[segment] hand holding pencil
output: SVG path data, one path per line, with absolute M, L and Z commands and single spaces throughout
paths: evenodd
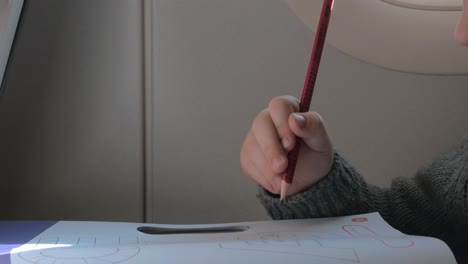
M 309 111 L 310 106 L 314 90 L 324 46 L 331 14 L 334 4 L 334 0 L 324 0 L 320 18 L 316 33 L 314 44 L 305 81 L 299 106 L 299 112 L 305 112 Z M 280 193 L 282 201 L 287 195 L 289 186 L 292 184 L 301 146 L 300 139 L 297 139 L 294 147 L 288 154 L 288 165 L 285 172 L 283 173 Z
M 313 48 L 300 102 L 297 108 L 289 108 L 289 110 L 293 109 L 297 112 L 304 113 L 309 111 L 309 109 L 317 77 L 329 23 L 332 9 L 334 4 L 334 0 L 324 0 L 320 19 L 317 30 Z M 295 176 L 296 167 L 300 157 L 302 142 L 301 137 L 282 137 L 280 131 L 277 132 L 284 150 L 288 153 L 286 167 L 281 176 L 282 181 L 279 186 L 281 201 L 291 192 L 289 190 Z M 270 157 L 271 164 L 276 171 L 283 167 L 284 159 L 271 145 L 273 142 L 267 139 L 261 138 L 254 134 L 266 157 Z M 241 152 L 241 163 L 244 173 L 252 177 L 252 174 L 248 168 L 252 166 L 251 160 L 246 160 L 244 156 L 249 156 L 249 154 L 243 154 L 245 142 Z M 292 116 L 300 127 L 303 121 L 303 127 L 307 126 L 307 120 L 304 115 L 292 113 Z M 253 126 L 252 130 L 257 130 L 259 134 L 268 130 L 268 124 L 265 124 L 267 127 L 258 127 Z M 271 113 L 273 109 L 268 109 L 270 116 L 273 125 L 278 125 L 278 121 Z M 269 189 L 277 189 L 277 184 L 273 182 Z M 264 185 L 257 176 L 257 181 L 266 188 Z M 275 133 L 271 133 L 267 136 L 275 136 Z M 269 149 L 261 145 L 267 145 Z M 246 140 L 249 139 L 250 131 Z M 256 165 L 254 160 L 253 166 Z M 270 123 L 270 131 L 272 127 Z
M 267 107 L 256 116 L 242 146 L 240 156 L 241 166 L 245 174 L 271 193 L 279 195 L 283 174 L 288 164 L 287 154 L 293 149 L 297 138 L 303 142 L 301 147 L 293 181 L 288 190 L 288 195 L 293 195 L 309 188 L 328 174 L 333 163 L 333 150 L 332 143 L 326 129 L 323 118 L 317 113 L 313 112 L 299 113 L 299 100 L 291 96 L 279 96 L 272 99 Z

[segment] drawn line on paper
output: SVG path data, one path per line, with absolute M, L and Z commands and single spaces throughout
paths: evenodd
M 29 263 L 50 263 L 73 264 L 84 263 L 82 264 L 122 263 L 138 255 L 141 251 L 138 237 L 127 237 L 123 238 L 119 236 L 118 239 L 107 238 L 85 237 L 81 237 L 75 239 L 56 237 L 49 237 L 39 238 L 37 243 L 25 251 L 18 253 L 19 257 Z M 68 246 L 64 243 L 63 247 L 57 247 L 61 241 L 75 241 L 76 244 Z M 96 243 L 103 239 L 104 247 L 98 247 Z M 43 248 L 44 245 L 55 245 L 55 247 Z M 104 242 L 111 242 L 109 245 Z
M 371 229 L 365 226 L 361 225 L 343 225 L 341 229 L 350 235 L 350 236 L 359 238 L 368 238 L 377 240 L 381 242 L 385 246 L 389 248 L 396 249 L 405 249 L 413 247 L 415 243 L 413 240 L 403 237 L 395 239 L 396 238 L 391 238 L 383 236 L 377 233 Z
M 319 239 L 313 238 L 313 233 L 308 239 L 298 239 L 294 234 L 288 233 L 257 233 L 255 234 L 251 234 L 239 236 L 235 238 L 236 242 L 229 242 L 219 243 L 219 247 L 223 249 L 248 251 L 261 252 L 265 252 L 281 254 L 291 254 L 317 257 L 353 263 L 360 263 L 360 262 L 357 252 L 352 248 L 341 248 L 324 246 Z

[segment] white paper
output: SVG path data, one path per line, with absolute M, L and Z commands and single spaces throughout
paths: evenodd
M 377 213 L 363 215 L 321 219 L 270 221 L 211 225 L 198 225 L 182 226 L 127 223 L 91 222 L 59 222 L 39 235 L 27 244 L 13 250 L 11 256 L 12 264 L 41 263 L 67 264 L 152 263 L 225 263 L 229 264 L 252 263 L 284 264 L 289 263 L 316 263 L 327 264 L 344 263 L 348 264 L 357 263 L 416 263 L 456 263 L 451 251 L 442 241 L 430 238 L 405 235 L 389 226 Z M 228 226 L 234 225 L 249 226 L 248 230 L 237 233 L 156 235 L 143 234 L 136 229 L 141 226 L 180 228 L 188 228 Z

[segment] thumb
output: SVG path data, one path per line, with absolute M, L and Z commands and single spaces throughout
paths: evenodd
M 319 114 L 314 112 L 307 112 L 303 113 L 294 113 L 290 114 L 288 121 L 291 129 L 294 134 L 298 137 L 302 139 L 306 146 L 315 151 L 322 152 L 327 152 L 332 150 L 332 146 L 330 138 L 326 130 L 325 125 L 323 120 Z

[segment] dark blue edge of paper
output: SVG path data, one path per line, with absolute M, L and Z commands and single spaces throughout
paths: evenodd
M 10 253 L 12 249 L 19 247 L 25 244 L 58 222 L 56 221 L 0 221 L 0 264 L 11 264 Z

